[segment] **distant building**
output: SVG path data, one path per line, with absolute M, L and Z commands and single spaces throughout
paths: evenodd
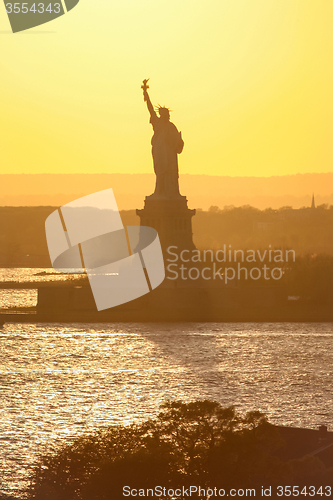
M 314 193 L 313 192 L 312 200 L 311 209 L 315 209 L 316 208 L 315 203 Z
M 277 230 L 282 228 L 280 219 L 275 217 L 275 213 L 272 218 L 272 220 L 264 221 L 254 221 L 253 224 L 253 228 L 255 232 L 265 232 Z
M 257 222 L 257 228 L 258 230 L 267 231 L 270 225 L 273 225 L 267 222 Z

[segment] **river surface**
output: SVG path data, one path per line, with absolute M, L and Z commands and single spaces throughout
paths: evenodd
M 331 430 L 333 425 L 333 323 L 305 324 L 278 323 L 272 324 L 239 323 L 231 324 L 213 323 L 155 324 L 6 324 L 0 331 L 0 459 L 1 477 L 0 490 L 14 493 L 18 496 L 26 484 L 30 469 L 39 454 L 65 440 L 85 432 L 116 423 L 128 424 L 156 415 L 160 404 L 167 400 L 213 399 L 226 406 L 233 405 L 242 412 L 256 409 L 266 412 L 272 423 L 313 428 L 325 423 Z
M 56 271 L 52 268 L 0 268 L 0 284 L 11 282 L 13 283 L 13 289 L 0 289 L 0 309 L 7 310 L 7 309 L 23 307 L 23 308 L 36 307 L 37 303 L 37 289 L 15 289 L 15 283 L 39 283 L 74 280 L 80 279 L 86 276 L 83 274 L 75 274 L 61 273 Z

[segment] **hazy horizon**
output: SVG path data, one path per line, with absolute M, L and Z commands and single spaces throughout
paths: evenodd
M 290 206 L 298 208 L 311 205 L 312 196 L 314 192 L 316 205 L 327 203 L 333 205 L 333 173 L 327 173 L 299 174 L 267 177 L 249 176 L 240 177 L 184 174 L 180 175 L 180 192 L 187 197 L 190 207 L 198 209 L 208 210 L 210 206 L 217 206 L 221 208 L 230 205 L 238 206 L 250 205 L 260 209 L 271 208 L 276 209 L 285 206 Z M 153 173 L 131 174 L 120 173 L 116 174 L 92 174 L 0 174 L 0 206 L 59 206 L 84 195 L 111 187 L 113 190 L 120 210 L 128 210 L 142 207 L 146 196 L 153 192 L 155 184 L 155 177 Z

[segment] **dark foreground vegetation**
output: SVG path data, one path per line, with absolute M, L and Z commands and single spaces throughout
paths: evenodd
M 292 460 L 284 458 L 286 446 L 277 428 L 270 424 L 262 413 L 254 411 L 242 416 L 232 407 L 222 408 L 219 403 L 208 401 L 198 401 L 192 403 L 170 402 L 163 405 L 156 419 L 132 426 L 113 426 L 89 435 L 85 435 L 62 447 L 56 453 L 42 458 L 35 469 L 29 494 L 29 500 L 113 500 L 124 499 L 123 487 L 128 486 L 137 490 L 137 497 L 144 496 L 138 491 L 162 486 L 168 489 L 186 488 L 195 485 L 205 488 L 223 488 L 227 493 L 231 488 L 256 489 L 256 497 L 261 496 L 261 486 L 272 487 L 272 498 L 276 498 L 276 487 L 283 485 L 304 487 L 333 485 L 333 470 L 315 457 L 307 456 Z M 207 496 L 192 494 L 192 498 L 206 500 Z M 172 499 L 167 495 L 155 498 Z M 186 499 L 187 495 L 176 497 Z

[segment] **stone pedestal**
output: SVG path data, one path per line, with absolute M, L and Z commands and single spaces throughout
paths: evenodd
M 174 199 L 156 197 L 153 195 L 145 198 L 144 209 L 135 211 L 140 218 L 140 222 L 141 226 L 147 226 L 152 227 L 157 230 L 160 239 L 163 252 L 170 246 L 176 246 L 179 250 L 186 249 L 192 250 L 195 249 L 192 236 L 192 217 L 196 214 L 196 209 L 190 210 L 187 205 L 187 200 L 185 196 L 180 196 Z

